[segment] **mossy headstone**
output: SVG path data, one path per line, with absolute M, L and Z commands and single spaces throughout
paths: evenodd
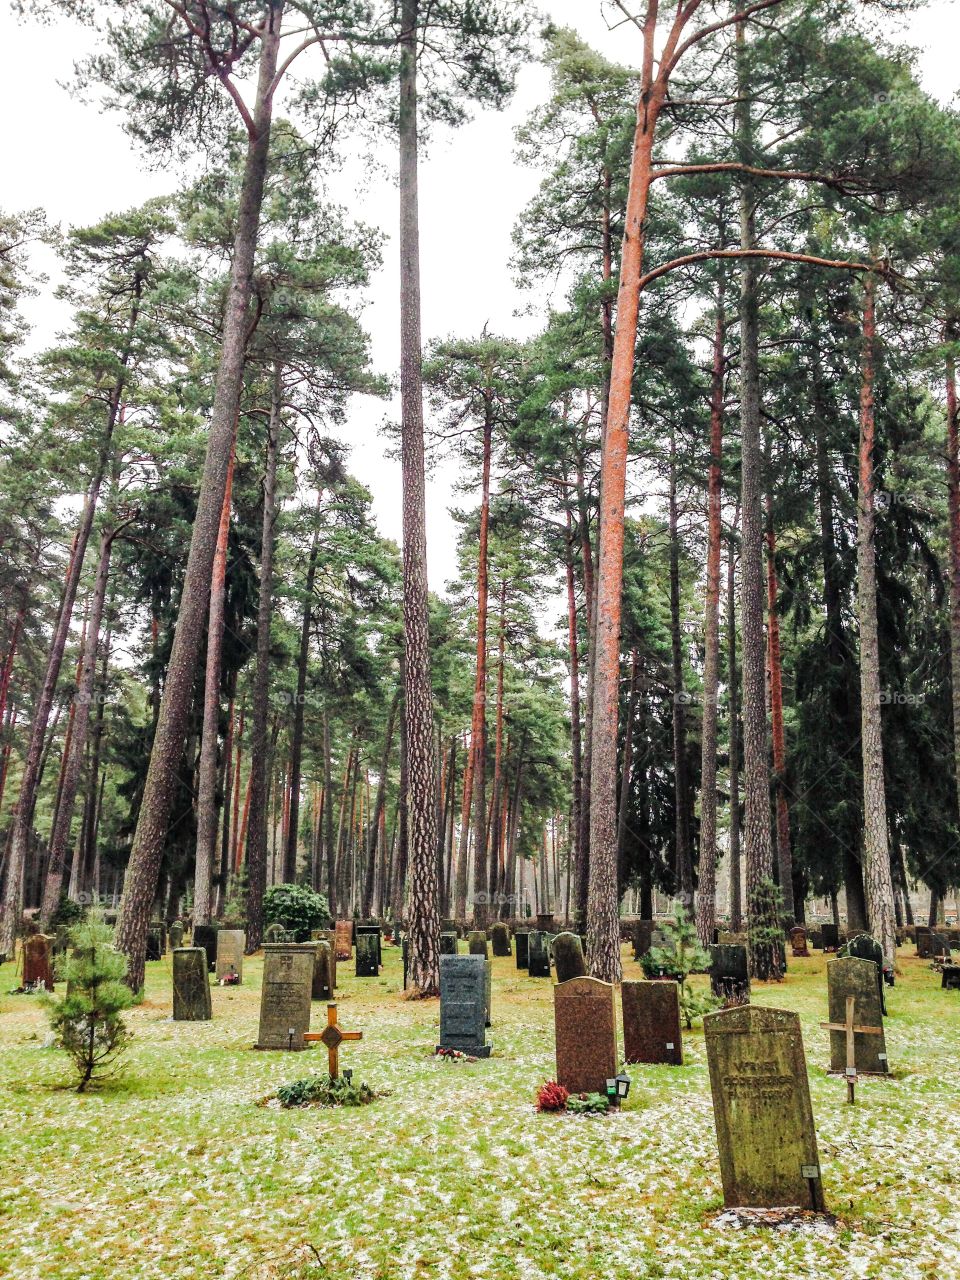
M 854 957 L 841 957 L 827 962 L 829 1022 L 837 1025 L 845 1023 L 847 996 L 854 997 L 854 1023 L 859 1026 L 880 1028 L 881 1034 L 854 1034 L 855 1065 L 858 1073 L 886 1074 L 888 1067 L 876 965 L 873 961 Z M 839 1031 L 830 1031 L 831 1071 L 844 1073 L 847 1065 L 846 1035 Z
M 478 956 L 485 958 L 489 957 L 488 940 L 485 932 L 481 930 L 473 930 L 468 935 L 468 954 Z
M 264 962 L 259 1031 L 256 1048 L 297 1051 L 306 1048 L 304 1037 L 310 1026 L 311 1000 L 315 966 L 315 948 L 289 943 L 264 945 Z
M 719 1152 L 725 1206 L 731 1207 L 768 1208 L 793 1207 L 822 1212 L 825 1206 L 799 1014 L 789 1011 L 753 1006 L 743 1006 L 704 1016 L 704 1031 Z
M 547 978 L 551 977 L 550 958 L 548 935 L 544 931 L 536 930 L 530 932 L 527 939 L 528 951 L 528 971 L 530 977 Z
M 236 974 L 236 982 L 242 982 L 243 960 L 246 943 L 246 934 L 244 930 L 239 930 L 223 928 L 217 931 L 216 950 L 216 977 L 218 982 L 232 974 Z
M 212 1008 L 207 955 L 205 949 L 201 947 L 176 948 L 173 952 L 173 1019 L 179 1021 L 198 1021 L 209 1020 L 212 1015 Z
M 573 978 L 586 976 L 586 968 L 580 936 L 571 932 L 557 934 L 552 943 L 552 952 L 558 983 L 566 982 Z

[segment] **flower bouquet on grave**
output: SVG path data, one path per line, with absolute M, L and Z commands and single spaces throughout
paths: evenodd
M 218 986 L 228 986 L 239 985 L 240 981 L 240 976 L 234 969 L 223 975 L 218 981 Z
M 446 1060 L 457 1061 L 477 1062 L 479 1059 L 475 1056 L 454 1048 L 438 1046 L 435 1050 L 435 1056 Z

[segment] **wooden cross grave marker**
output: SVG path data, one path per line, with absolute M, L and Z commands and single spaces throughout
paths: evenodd
M 846 996 L 846 1005 L 845 1020 L 844 1024 L 820 1023 L 821 1029 L 846 1033 L 846 1065 L 845 1076 L 847 1084 L 848 1104 L 855 1103 L 855 1086 L 857 1078 L 855 1044 L 855 1034 L 870 1034 L 879 1035 L 883 1034 L 882 1027 L 855 1025 L 855 995 Z
M 362 1039 L 363 1032 L 348 1032 L 342 1031 L 338 1024 L 336 1003 L 329 1003 L 327 1007 L 327 1025 L 322 1033 L 307 1033 L 303 1036 L 306 1042 L 322 1042 L 328 1050 L 329 1074 L 331 1079 L 339 1079 L 339 1045 L 345 1041 L 358 1041 Z

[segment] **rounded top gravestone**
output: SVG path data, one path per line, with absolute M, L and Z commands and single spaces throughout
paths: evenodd
M 586 967 L 580 937 L 572 932 L 563 932 L 554 938 L 552 950 L 558 984 L 574 978 L 586 976 Z

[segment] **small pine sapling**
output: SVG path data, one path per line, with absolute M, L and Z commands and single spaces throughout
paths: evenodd
M 60 967 L 60 976 L 67 984 L 65 997 L 58 1000 L 50 998 L 46 1001 L 52 1029 L 59 1046 L 70 1055 L 78 1073 L 78 1092 L 83 1092 L 91 1081 L 108 1073 L 129 1043 L 130 1036 L 120 1014 L 134 1002 L 134 995 L 123 981 L 127 971 L 127 958 L 114 949 L 112 931 L 99 917 L 92 915 L 71 928 L 69 936 L 72 949 Z
M 709 969 L 711 958 L 709 952 L 699 944 L 695 926 L 679 903 L 673 921 L 663 926 L 668 938 L 667 946 L 653 948 L 641 958 L 641 966 L 647 978 L 668 977 L 677 981 L 680 1010 L 687 1029 L 691 1029 L 695 1019 L 720 1007 L 721 1002 L 709 992 L 695 990 L 689 982 L 690 974 Z

